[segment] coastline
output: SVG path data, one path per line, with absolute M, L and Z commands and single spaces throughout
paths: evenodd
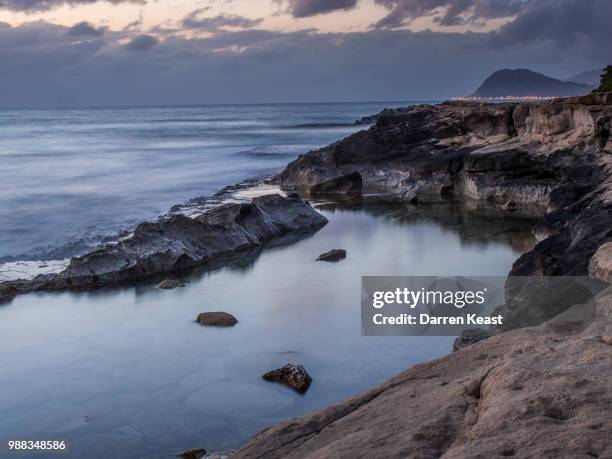
M 418 365 L 370 391 L 339 404 L 269 428 L 252 438 L 234 457 L 480 457 L 503 456 L 606 457 L 612 453 L 612 426 L 604 415 L 612 397 L 612 382 L 599 376 L 610 372 L 612 289 L 604 290 L 589 307 L 596 311 L 592 323 L 571 312 L 582 306 L 573 304 L 547 306 L 528 291 L 507 289 L 504 310 L 511 313 L 510 323 L 499 328 L 508 332 L 470 345 L 440 360 Z M 425 106 L 381 113 L 374 127 L 321 150 L 301 156 L 280 175 L 281 186 L 308 194 L 371 192 L 388 193 L 397 200 L 414 203 L 437 201 L 445 195 L 490 200 L 511 212 L 521 208 L 539 208 L 543 219 L 539 244 L 515 261 L 510 276 L 589 275 L 607 282 L 611 280 L 609 253 L 612 183 L 610 125 L 612 117 L 609 94 L 596 94 L 537 105 L 465 105 L 448 103 L 434 107 Z M 506 331 L 531 325 L 527 337 Z
M 609 233 L 597 231 L 607 226 L 610 178 L 608 160 L 609 140 L 601 141 L 610 110 L 576 101 L 532 107 L 513 106 L 510 112 L 488 107 L 450 105 L 450 112 L 461 112 L 461 128 L 444 117 L 423 123 L 423 117 L 410 118 L 428 106 L 380 117 L 372 129 L 354 135 L 360 142 L 350 138 L 304 156 L 294 162 L 277 178 L 282 188 L 305 196 L 347 197 L 349 202 L 370 197 L 375 201 L 408 202 L 416 206 L 440 203 L 450 198 L 490 201 L 511 219 L 524 214 L 541 216 L 543 222 L 538 231 L 549 235 L 516 261 L 510 275 L 588 275 L 589 262 L 611 237 Z M 345 402 L 263 431 L 236 452 L 234 457 L 327 457 L 331 454 L 355 457 L 403 457 L 407 455 L 460 456 L 470 451 L 483 455 L 574 455 L 580 453 L 606 455 L 610 446 L 600 441 L 609 428 L 602 409 L 612 389 L 607 381 L 596 381 L 596 375 L 611 371 L 604 357 L 611 351 L 604 338 L 610 333 L 611 295 L 602 293 L 597 302 L 597 322 L 577 325 L 565 334 L 553 333 L 547 324 L 533 330 L 533 338 L 503 334 L 468 347 L 439 360 L 416 366 L 378 387 Z M 561 391 L 561 385 L 540 385 L 541 378 L 551 378 L 568 365 L 585 358 L 599 363 L 587 367 L 575 365 L 564 373 L 578 389 L 572 402 L 546 399 L 544 392 Z M 367 156 L 379 140 L 411 147 L 374 162 Z M 531 400 L 544 400 L 524 416 L 512 417 L 508 412 L 512 404 L 525 403 L 524 394 Z M 555 429 L 556 444 L 538 441 L 524 430 L 526 425 L 539 432 Z M 3 283 L 1 292 L 9 299 L 30 288 L 22 283 Z M 520 395 L 507 393 L 508 380 L 523 379 Z M 227 203 L 220 206 L 230 211 L 230 220 L 236 218 L 245 204 Z M 516 117 L 538 119 L 522 134 Z M 29 286 L 44 281 L 32 290 L 46 290 L 51 279 L 43 276 Z M 548 175 L 557 166 L 562 173 L 556 188 Z M 505 307 L 522 313 L 527 304 L 510 301 Z M 562 351 L 544 365 L 538 364 L 553 348 Z M 515 419 L 517 429 L 502 434 L 507 419 Z M 406 413 L 396 407 L 403 406 L 413 417 L 409 425 L 399 419 Z M 585 111 L 600 117 L 594 123 L 584 122 Z M 285 211 L 286 201 L 305 202 L 292 196 L 282 199 L 281 213 Z M 206 200 L 192 202 L 201 211 L 208 212 Z M 576 418 L 578 425 L 564 425 L 559 428 L 559 422 Z M 410 138 L 416 126 L 426 133 Z M 584 124 L 565 123 L 568 115 Z M 375 427 L 363 425 L 364 418 L 374 422 Z M 610 273 L 604 269 L 597 277 L 606 278 Z M 318 227 L 322 221 L 315 219 L 309 226 Z M 179 207 L 173 209 L 179 216 L 186 209 Z M 581 167 L 570 160 L 580 156 Z M 592 428 L 586 423 L 590 416 L 595 420 Z M 461 176 L 466 170 L 478 178 Z M 516 143 L 523 134 L 528 142 Z M 593 382 L 595 389 L 581 389 Z M 96 282 L 84 288 L 104 286 Z M 75 288 L 69 282 L 59 288 Z M 336 166 L 327 167 L 332 156 Z M 351 155 L 341 149 L 348 144 Z M 600 168 L 604 173 L 583 169 Z M 525 158 L 525 147 L 533 156 Z M 420 418 L 435 413 L 434 419 Z M 559 443 L 558 434 L 568 440 Z M 439 139 L 440 132 L 451 137 Z

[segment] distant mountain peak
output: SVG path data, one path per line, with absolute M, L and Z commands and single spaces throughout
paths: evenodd
M 597 87 L 599 85 L 601 76 L 605 70 L 602 68 L 597 69 L 586 71 L 565 79 L 563 80 L 566 81 L 573 82 L 577 83 L 586 84 L 593 87 Z
M 530 70 L 521 68 L 522 69 L 502 69 L 495 72 L 488 77 L 480 86 L 473 95 L 477 97 L 496 97 L 517 96 L 521 97 L 528 96 L 543 96 L 547 97 L 556 96 L 570 96 L 588 93 L 593 88 L 589 85 L 559 80 Z

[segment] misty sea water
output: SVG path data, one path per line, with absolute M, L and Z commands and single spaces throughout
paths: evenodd
M 166 212 L 172 206 L 198 196 L 210 195 L 227 185 L 273 173 L 300 154 L 325 145 L 366 127 L 353 124 L 362 116 L 377 113 L 385 107 L 404 106 L 411 102 L 370 103 L 220 105 L 165 107 L 88 108 L 52 110 L 0 110 L 0 259 L 56 259 L 82 252 L 84 248 L 119 230 Z

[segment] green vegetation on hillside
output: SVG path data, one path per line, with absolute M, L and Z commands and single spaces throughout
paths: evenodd
M 601 83 L 598 88 L 593 91 L 596 92 L 612 92 L 612 65 L 608 65 L 604 70 L 604 72 L 601 76 Z

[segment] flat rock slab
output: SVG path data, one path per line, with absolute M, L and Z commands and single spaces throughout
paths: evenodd
M 174 289 L 179 287 L 183 287 L 185 284 L 177 280 L 170 279 L 166 279 L 158 284 L 157 287 L 161 289 L 169 290 L 170 289 Z
M 282 383 L 291 387 L 299 393 L 305 393 L 312 383 L 312 379 L 303 366 L 294 364 L 287 364 L 280 368 L 266 373 L 262 377 L 263 379 L 269 381 Z
M 202 325 L 209 326 L 230 327 L 235 325 L 239 322 L 234 316 L 228 313 L 224 312 L 207 312 L 201 313 L 197 316 L 196 322 Z
M 328 252 L 321 254 L 317 260 L 317 261 L 336 262 L 346 258 L 347 255 L 346 250 L 342 249 L 335 249 Z

